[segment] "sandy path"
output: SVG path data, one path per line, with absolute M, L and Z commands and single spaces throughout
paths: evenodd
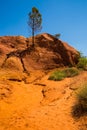
M 10 87 L 11 94 L 7 94 L 10 96 L 4 98 L 0 100 L 0 130 L 78 130 L 78 126 L 74 119 L 72 118 L 71 113 L 71 109 L 75 101 L 75 93 L 74 95 L 75 89 L 77 89 L 79 85 L 81 86 L 86 80 L 87 82 L 87 72 L 83 72 L 82 74 L 73 78 L 66 78 L 65 80 L 58 82 L 50 81 L 46 79 L 48 79 L 48 75 L 45 76 L 41 79 L 34 82 L 31 83 L 33 84 L 26 84 L 23 82 L 9 82 L 8 85 L 9 89 Z M 44 96 L 42 92 L 42 90 L 44 92 Z M 3 85 L 3 84 L 4 83 L 0 84 Z M 45 86 L 42 85 L 44 84 Z

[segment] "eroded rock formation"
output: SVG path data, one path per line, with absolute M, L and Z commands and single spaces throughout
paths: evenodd
M 20 61 L 24 70 L 28 72 L 33 69 L 43 69 L 43 70 L 56 68 L 57 67 L 61 67 L 65 66 L 74 65 L 78 62 L 78 58 L 79 54 L 78 51 L 66 43 L 61 41 L 61 40 L 56 39 L 55 37 L 49 34 L 46 33 L 42 34 L 35 36 L 35 46 L 33 50 L 31 45 L 32 43 L 32 42 L 31 38 L 26 38 L 22 36 L 8 36 L 0 37 L 0 56 L 2 59 L 0 64 L 2 67 L 7 66 L 4 64 L 7 64 L 8 60 L 6 60 L 12 57 L 15 57 L 19 59 L 20 59 Z M 20 66 L 16 64 L 18 63 L 18 61 L 15 65 Z M 15 60 L 14 60 L 15 62 L 17 61 Z M 17 68 L 19 67 L 14 67 Z

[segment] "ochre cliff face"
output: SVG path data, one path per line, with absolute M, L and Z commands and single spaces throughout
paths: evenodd
M 74 65 L 76 64 L 78 60 L 77 58 L 79 55 L 78 51 L 66 43 L 61 41 L 61 40 L 56 39 L 55 37 L 49 34 L 46 33 L 42 34 L 35 36 L 35 46 L 34 50 L 33 50 L 29 53 L 26 52 L 27 47 L 31 48 L 30 47 L 30 46 L 32 43 L 32 42 L 31 38 L 26 38 L 22 36 L 8 36 L 0 37 L 0 66 L 4 65 L 2 66 L 4 67 L 8 66 L 7 63 L 2 64 L 4 63 L 2 62 L 8 62 L 8 61 L 9 58 L 11 58 L 10 62 L 11 61 L 15 58 L 14 62 L 16 62 L 16 60 L 17 59 L 20 59 L 21 60 L 17 60 L 17 63 L 16 63 L 13 64 L 17 67 L 14 67 L 17 68 L 21 65 L 16 66 L 18 62 L 20 65 L 22 60 L 23 63 L 22 67 L 23 65 L 29 72 L 30 70 L 31 69 L 38 69 L 36 70 L 43 69 L 52 69 L 57 67 L 61 67 L 70 65 Z M 22 54 L 21 57 L 21 59 L 20 58 L 20 53 Z M 9 54 L 9 57 L 6 57 L 8 56 Z M 12 64 L 10 63 L 9 63 L 10 65 Z M 19 69 L 20 71 L 20 68 Z

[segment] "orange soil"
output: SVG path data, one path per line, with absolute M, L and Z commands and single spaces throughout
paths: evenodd
M 0 81 L 0 95 L 1 93 L 0 102 L 0 130 L 79 130 L 79 123 L 75 121 L 71 114 L 71 110 L 73 105 L 74 105 L 76 97 L 75 98 L 75 93 L 82 84 L 87 81 L 87 72 L 81 72 L 81 74 L 73 78 L 67 78 L 62 81 L 50 81 L 48 80 L 49 72 L 48 74 L 44 74 L 41 72 L 36 72 L 36 75 L 32 74 L 26 83 L 24 83 L 24 81 L 19 82 L 6 80 L 2 79 Z

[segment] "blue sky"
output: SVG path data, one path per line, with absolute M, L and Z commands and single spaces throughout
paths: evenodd
M 67 42 L 72 46 L 79 50 L 80 51 L 86 56 L 87 56 L 87 0 L 0 0 L 0 36 L 11 35 L 22 35 L 26 37 L 28 37 L 31 35 L 27 24 L 28 18 L 28 14 L 34 6 L 37 7 L 42 15 L 43 22 L 42 23 L 42 27 L 43 27 L 40 33 L 42 33 L 46 32 L 52 34 L 60 33 L 61 35 L 60 39 Z

